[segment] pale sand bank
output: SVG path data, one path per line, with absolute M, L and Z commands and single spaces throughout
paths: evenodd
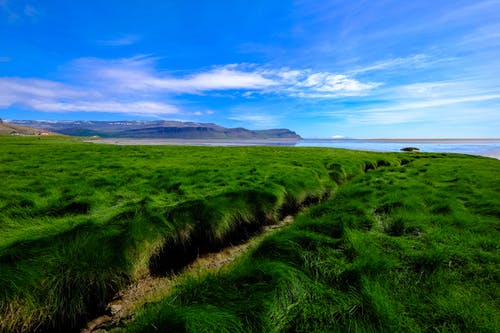
M 295 146 L 298 140 L 294 139 L 250 139 L 246 140 L 240 139 L 169 139 L 139 139 L 117 138 L 112 138 L 108 139 L 98 139 L 85 141 L 101 144 L 130 145 L 171 145 L 194 146 Z

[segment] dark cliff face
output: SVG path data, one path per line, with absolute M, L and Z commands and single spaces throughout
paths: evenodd
M 216 138 L 219 136 L 217 131 L 211 128 L 205 127 L 153 127 L 151 128 L 135 129 L 118 133 L 117 133 L 116 137 L 127 138 L 179 138 L 186 139 L 193 138 L 197 139 L 204 138 Z
M 302 139 L 299 135 L 294 132 L 286 129 L 251 130 L 240 128 L 225 128 L 216 124 L 206 123 L 181 122 L 173 121 L 115 121 L 111 122 L 105 121 L 62 121 L 58 122 L 36 121 L 22 121 L 16 120 L 9 123 L 40 128 L 67 135 L 86 136 L 93 136 L 95 135 L 107 138 L 168 138 L 191 139 L 268 139 L 272 138 L 291 139 Z

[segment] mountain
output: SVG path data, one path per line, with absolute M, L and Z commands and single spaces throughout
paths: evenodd
M 191 139 L 302 139 L 299 135 L 294 132 L 286 129 L 250 130 L 243 128 L 227 128 L 211 123 L 182 122 L 178 121 L 43 121 L 21 120 L 10 120 L 9 124 L 24 126 L 34 127 L 67 135 L 82 136 L 99 136 L 105 138 L 168 138 Z
M 47 130 L 38 128 L 34 128 L 25 126 L 21 126 L 15 125 L 11 123 L 8 123 L 0 119 L 0 135 L 56 135 Z

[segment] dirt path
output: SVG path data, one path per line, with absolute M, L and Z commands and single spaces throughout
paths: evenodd
M 234 246 L 229 246 L 218 252 L 210 253 L 201 256 L 183 270 L 179 275 L 171 277 L 157 277 L 147 276 L 117 293 L 113 299 L 107 306 L 107 314 L 99 317 L 87 323 L 86 327 L 79 333 L 103 333 L 112 327 L 116 327 L 119 323 L 133 315 L 137 307 L 145 303 L 158 300 L 167 295 L 171 288 L 182 275 L 197 272 L 218 269 L 232 262 L 260 239 L 272 232 L 292 223 L 293 221 L 293 216 L 287 216 L 276 224 L 264 227 L 263 232 L 244 243 Z

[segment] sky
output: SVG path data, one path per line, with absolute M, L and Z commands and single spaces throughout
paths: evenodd
M 389 138 L 500 137 L 500 0 L 410 1 L 377 0 L 323 1 L 306 0 L 196 1 L 0 0 L 0 118 L 22 120 L 171 120 L 215 123 L 227 127 L 243 127 L 251 129 L 288 128 L 307 138 Z

